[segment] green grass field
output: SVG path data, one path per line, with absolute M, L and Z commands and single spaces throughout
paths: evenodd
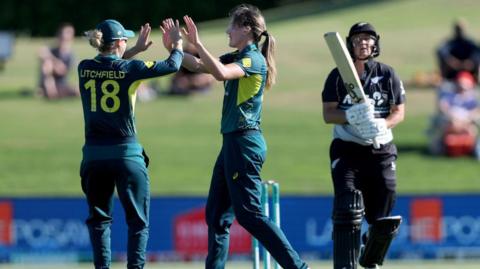
M 386 261 L 383 268 L 394 269 L 454 269 L 452 268 L 471 269 L 478 268 L 480 263 L 475 261 L 446 261 L 439 262 L 409 261 Z M 147 264 L 146 269 L 158 269 L 162 268 L 175 269 L 199 269 L 204 268 L 204 263 L 155 263 L 153 264 Z M 65 268 L 61 263 L 60 265 L 50 264 L 42 266 L 36 265 L 21 264 L 17 265 L 2 265 L 2 268 L 7 269 L 43 269 L 50 268 L 48 269 Z M 253 264 L 245 262 L 231 262 L 227 264 L 227 268 L 232 269 L 251 269 Z M 312 269 L 331 268 L 331 263 L 327 262 L 314 262 L 309 264 Z M 68 264 L 68 269 L 85 269 L 93 267 L 89 264 L 82 264 L 76 265 Z M 124 268 L 124 264 L 116 264 L 111 268 L 116 269 Z
M 269 150 L 263 173 L 264 179 L 275 179 L 280 182 L 284 193 L 307 194 L 329 194 L 332 190 L 329 171 L 328 148 L 331 137 L 331 127 L 323 123 L 321 112 L 321 93 L 325 77 L 334 64 L 322 39 L 323 32 L 336 30 L 345 36 L 350 25 L 361 20 L 371 21 L 376 27 L 381 36 L 382 55 L 379 59 L 395 67 L 406 83 L 417 71 L 435 71 L 434 48 L 451 33 L 451 24 L 456 17 L 463 16 L 470 22 L 471 36 L 480 37 L 479 2 L 472 0 L 449 1 L 445 0 L 404 1 L 373 3 L 295 18 L 295 7 L 289 9 L 293 18 L 275 21 L 269 25 L 269 31 L 278 39 L 278 85 L 266 94 L 262 124 Z M 0 196 L 81 196 L 78 172 L 83 140 L 83 117 L 79 100 L 68 100 L 49 102 L 31 96 L 22 96 L 19 92 L 32 93 L 37 77 L 36 53 L 41 45 L 52 40 L 21 37 L 16 41 L 15 54 L 0 77 L 0 178 L 2 182 Z M 222 98 L 221 84 L 217 83 L 214 93 L 190 98 L 160 98 L 152 102 L 137 104 L 136 116 L 140 139 L 152 159 L 150 169 L 153 195 L 172 195 L 185 194 L 206 195 L 213 165 L 221 143 L 219 127 Z M 395 138 L 400 150 L 398 164 L 398 190 L 402 193 L 474 192 L 480 192 L 479 163 L 471 158 L 453 159 L 424 155 L 427 138 L 425 134 L 429 117 L 434 111 L 434 92 L 427 89 L 407 88 L 407 120 L 395 129 Z M 225 20 L 199 25 L 204 44 L 217 55 L 229 50 L 224 32 Z M 160 44 L 160 37 L 156 31 L 153 38 L 156 43 L 141 59 L 158 59 L 167 56 Z M 74 48 L 78 59 L 95 56 L 94 50 L 88 47 L 86 40 L 78 38 Z M 267 21 L 285 12 L 284 8 L 266 13 Z M 159 83 L 166 87 L 169 78 L 163 78 Z M 74 74 L 71 81 L 77 81 Z

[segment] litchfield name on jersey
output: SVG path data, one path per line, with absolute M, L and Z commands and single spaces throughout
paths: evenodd
M 106 70 L 95 70 L 81 69 L 80 72 L 80 77 L 85 78 L 94 78 L 105 79 L 103 78 L 110 79 L 121 79 L 125 78 L 126 72 L 122 71 Z

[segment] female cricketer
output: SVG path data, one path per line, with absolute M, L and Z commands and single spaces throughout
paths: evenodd
M 110 239 L 110 227 L 112 222 L 113 198 L 115 186 L 124 210 L 128 227 L 127 268 L 143 268 L 145 263 L 145 254 L 148 237 L 150 193 L 148 171 L 148 157 L 137 140 L 134 113 L 137 88 L 143 80 L 176 72 L 180 68 L 183 57 L 182 42 L 178 25 L 170 19 L 165 20 L 161 27 L 163 34 L 163 44 L 171 55 L 164 61 L 145 61 L 127 59 L 148 48 L 152 43 L 149 39 L 151 28 L 148 23 L 141 27 L 139 39 L 134 47 L 126 51 L 128 38 L 134 37 L 134 32 L 125 29 L 118 21 L 109 19 L 98 24 L 95 29 L 86 33 L 90 44 L 100 52 L 95 58 L 82 60 L 78 67 L 79 83 L 85 123 L 85 142 L 80 170 L 82 189 L 86 196 L 89 209 L 89 215 L 86 221 L 88 228 L 93 251 L 95 268 L 109 268 L 111 260 Z
M 326 123 L 334 124 L 334 137 L 330 148 L 331 170 L 334 188 L 333 223 L 334 269 L 357 269 L 357 260 L 360 255 L 359 264 L 366 268 L 377 268 L 382 264 L 390 243 L 397 232 L 401 220 L 400 216 L 390 217 L 396 197 L 396 186 L 395 161 L 397 157 L 397 150 L 393 142 L 392 128 L 404 119 L 405 92 L 402 83 L 392 68 L 372 59 L 380 54 L 379 36 L 371 24 L 362 22 L 353 25 L 350 29 L 346 44 L 362 83 L 368 99 L 365 103 L 353 104 L 352 99 L 347 92 L 337 69 L 332 70 L 326 81 L 322 95 L 323 103 L 323 116 Z M 362 253 L 360 254 L 361 225 L 364 215 L 369 227 L 368 232 L 362 237 L 364 245 Z M 373 148 L 373 138 L 380 144 L 380 148 Z
M 274 61 L 274 38 L 267 32 L 264 19 L 258 8 L 243 4 L 234 8 L 230 14 L 231 20 L 226 32 L 229 38 L 229 46 L 237 51 L 225 54 L 218 60 L 212 56 L 200 41 L 195 23 L 188 15 L 184 17 L 187 29 L 183 29 L 184 36 L 197 48 L 200 58 L 195 57 L 186 53 L 182 65 L 191 71 L 211 73 L 218 81 L 224 81 L 225 90 L 223 104 L 221 124 L 221 132 L 223 136 L 223 144 L 214 167 L 206 208 L 206 219 L 208 226 L 208 254 L 205 268 L 214 269 L 225 268 L 229 245 L 229 229 L 235 217 L 243 227 L 260 241 L 282 267 L 286 269 L 307 268 L 306 264 L 292 247 L 283 233 L 272 221 L 262 213 L 260 201 L 261 191 L 261 182 L 260 173 L 266 154 L 266 144 L 260 129 L 261 112 L 264 88 L 269 88 L 274 84 L 276 73 Z M 263 37 L 264 41 L 260 49 L 259 43 Z

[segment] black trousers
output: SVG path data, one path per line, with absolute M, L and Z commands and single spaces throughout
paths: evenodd
M 370 224 L 378 218 L 390 215 L 394 205 L 396 197 L 396 167 L 395 162 L 397 158 L 397 151 L 396 146 L 392 143 L 382 145 L 380 149 L 376 149 L 372 146 L 364 146 L 356 143 L 344 141 L 339 139 L 334 139 L 331 144 L 330 148 L 331 170 L 335 196 L 347 190 L 356 189 L 362 192 L 365 208 L 365 219 Z

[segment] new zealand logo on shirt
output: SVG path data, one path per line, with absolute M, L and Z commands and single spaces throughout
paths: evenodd
M 378 76 L 371 78 L 371 80 L 372 84 L 376 84 L 384 77 L 382 76 Z

